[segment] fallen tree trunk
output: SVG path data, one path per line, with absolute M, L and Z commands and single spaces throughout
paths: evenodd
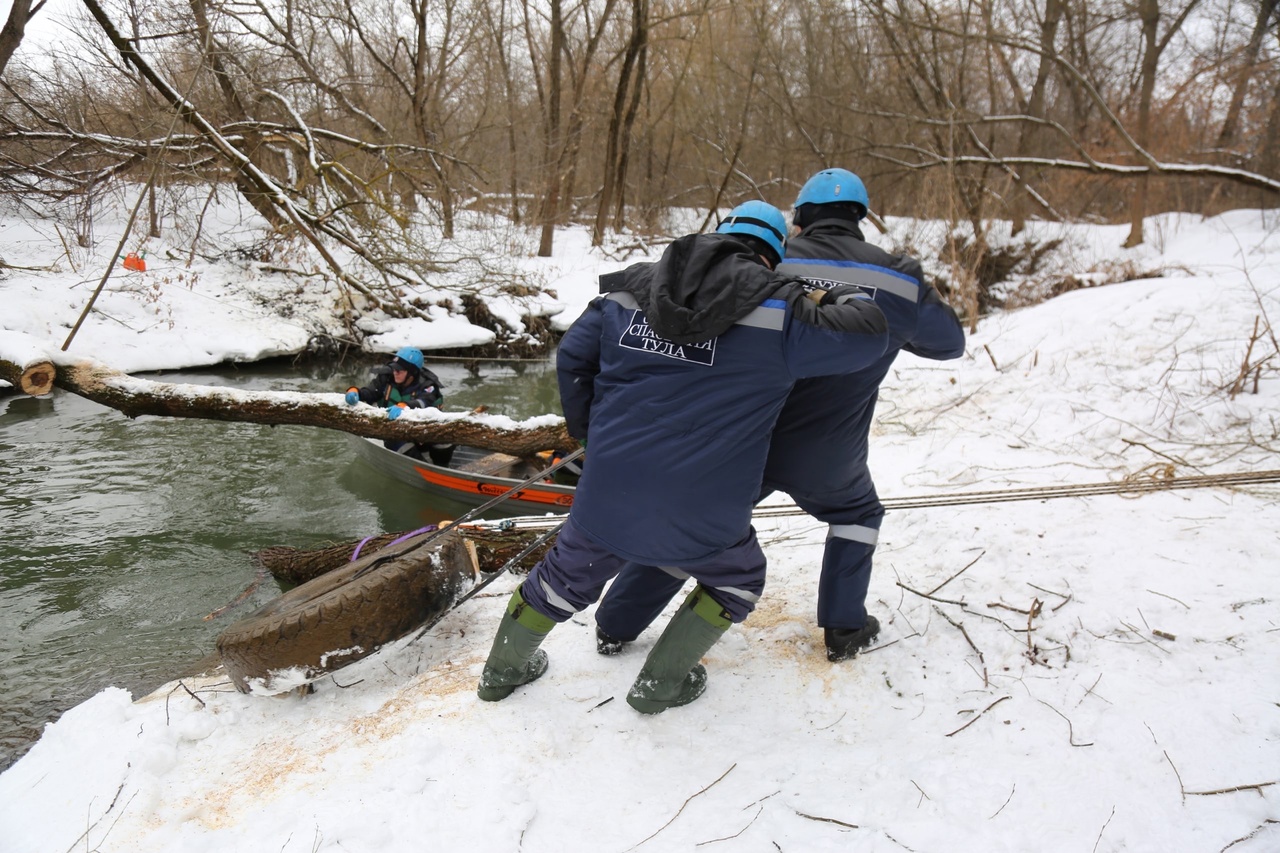
M 0 378 L 5 380 L 26 394 L 38 396 L 50 393 L 54 387 L 55 371 L 54 365 L 48 361 L 39 361 L 23 364 L 13 362 L 0 358 Z
M 55 367 L 38 340 L 22 333 L 0 330 L 0 378 L 27 394 L 37 396 L 51 393 L 55 378 Z
M 254 559 L 280 582 L 287 585 L 296 585 L 308 582 L 350 562 L 358 546 L 362 557 L 370 555 L 407 534 L 394 531 L 363 540 L 352 540 L 311 549 L 302 549 L 283 546 L 272 546 L 253 553 Z M 531 528 L 502 530 L 464 525 L 458 528 L 464 540 L 473 546 L 479 571 L 486 574 L 497 571 L 543 533 L 546 529 Z M 529 554 L 514 568 L 528 572 L 555 542 L 553 537 Z M 429 552 L 422 555 L 423 560 L 429 559 Z
M 517 423 L 506 417 L 473 412 L 448 413 L 433 409 L 408 409 L 396 420 L 389 420 L 384 409 L 364 404 L 348 407 L 339 393 L 251 392 L 224 387 L 165 383 L 139 379 L 90 361 L 78 361 L 60 366 L 55 382 L 58 387 L 117 410 L 132 418 L 142 415 L 195 418 L 274 425 L 289 424 L 329 428 L 372 438 L 410 440 L 419 443 L 451 443 L 472 446 L 523 457 L 548 449 L 572 450 L 578 446 L 559 416 L 545 415 Z

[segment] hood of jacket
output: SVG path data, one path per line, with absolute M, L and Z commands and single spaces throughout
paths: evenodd
M 634 294 L 654 333 L 678 343 L 697 343 L 709 340 L 725 332 L 769 297 L 787 279 L 772 272 L 748 246 L 729 235 L 713 234 L 694 234 L 679 238 L 671 244 L 656 263 L 635 265 L 627 270 L 622 288 Z

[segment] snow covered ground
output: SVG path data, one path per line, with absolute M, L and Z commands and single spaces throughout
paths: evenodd
M 405 640 L 318 683 L 314 695 L 270 698 L 235 694 L 223 678 L 189 679 L 136 699 L 113 687 L 66 713 L 0 780 L 0 850 L 39 851 L 699 851 L 1277 851 L 1280 837 L 1280 485 L 892 511 L 885 522 L 870 599 L 884 627 L 877 647 L 850 663 L 828 664 L 813 614 L 824 528 L 799 515 L 760 521 L 771 577 L 761 607 L 710 651 L 708 693 L 691 706 L 644 718 L 621 701 L 657 632 L 614 659 L 596 655 L 589 612 L 556 629 L 544 645 L 552 661 L 546 677 L 496 705 L 476 700 L 476 681 L 514 578 L 500 580 L 418 640 Z M 872 457 L 882 497 L 1280 469 L 1280 366 L 1274 336 L 1250 337 L 1280 318 L 1280 236 L 1275 215 L 1244 210 L 1218 217 L 1164 216 L 1147 223 L 1152 245 L 1122 252 L 1125 228 L 1041 226 L 1042 236 L 1065 235 L 1082 271 L 1107 261 L 1169 271 L 1165 277 L 1082 290 L 982 321 L 961 360 L 939 364 L 902 356 L 883 390 Z M 107 313 L 82 330 L 84 351 L 127 371 L 295 351 L 321 321 L 282 322 L 258 301 L 222 289 L 237 275 L 229 266 L 165 267 L 159 250 L 148 273 L 123 276 Z M 100 272 L 63 270 L 0 279 L 0 327 L 58 346 Z M 590 296 L 597 273 L 622 265 L 587 251 L 585 234 L 567 231 L 550 261 L 520 260 L 556 290 L 565 323 Z M 37 237 L 29 223 L 5 220 L 0 235 L 10 265 Z M 1242 364 L 1271 354 L 1257 380 L 1230 394 Z M 439 335 L 457 346 L 472 332 L 455 325 Z

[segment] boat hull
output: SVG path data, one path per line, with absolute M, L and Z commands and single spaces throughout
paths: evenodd
M 434 495 L 472 507 L 477 506 L 507 492 L 537 472 L 537 467 L 516 458 L 467 447 L 457 447 L 451 467 L 444 467 L 389 450 L 379 441 L 348 434 L 347 438 L 358 458 L 380 473 L 414 486 Z M 494 514 L 521 515 L 567 512 L 572 504 L 575 488 L 551 483 L 538 483 L 524 487 L 493 509 Z

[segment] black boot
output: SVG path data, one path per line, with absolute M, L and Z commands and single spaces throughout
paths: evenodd
M 596 630 L 597 652 L 602 655 L 609 656 L 613 656 L 619 654 L 623 649 L 625 642 L 614 638 L 605 632 L 601 627 L 597 626 Z
M 872 644 L 879 634 L 880 626 L 878 621 L 874 616 L 868 615 L 865 625 L 860 629 L 824 628 L 824 634 L 828 660 L 832 662 L 837 662 L 855 657 L 859 652 Z
M 627 703 L 641 713 L 654 714 L 692 702 L 704 692 L 706 683 L 706 670 L 698 661 L 719 639 L 732 623 L 728 615 L 698 584 L 675 614 L 655 645 L 627 695 Z
M 500 625 L 479 683 L 478 696 L 483 701 L 498 701 L 506 698 L 519 686 L 530 683 L 544 674 L 548 666 L 547 654 L 538 648 L 555 624 L 553 620 L 534 610 L 527 604 L 519 587 L 513 594 Z

